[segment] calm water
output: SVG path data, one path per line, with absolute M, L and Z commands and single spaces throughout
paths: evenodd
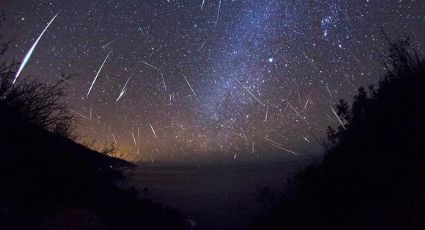
M 258 200 L 258 196 L 259 188 L 267 186 L 275 189 L 279 189 L 283 188 L 286 178 L 295 171 L 300 168 L 303 162 L 297 162 L 250 164 L 228 165 L 195 165 L 191 166 L 149 165 L 140 166 L 135 172 L 134 177 L 135 182 L 139 189 L 148 188 L 151 193 L 151 198 L 156 201 L 178 209 L 188 215 L 196 224 L 196 229 L 242 229 L 250 222 L 251 218 L 263 212 L 263 207 Z

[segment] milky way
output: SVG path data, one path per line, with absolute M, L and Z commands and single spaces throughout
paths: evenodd
M 387 45 L 380 30 L 385 31 L 392 37 L 410 36 L 413 46 L 422 52 L 425 42 L 425 3 L 420 1 L 312 0 L 289 1 L 198 0 L 104 1 L 48 1 L 0 0 L 0 7 L 7 16 L 0 29 L 5 39 L 13 39 L 15 43 L 8 53 L 8 58 L 22 61 L 43 30 L 55 15 L 60 13 L 45 32 L 24 68 L 16 84 L 23 80 L 34 79 L 50 84 L 61 80 L 61 74 L 77 74 L 65 82 L 66 100 L 75 115 L 77 140 L 82 143 L 94 143 L 91 147 L 99 149 L 107 143 L 115 143 L 126 159 L 147 161 L 164 160 L 227 159 L 260 159 L 268 157 L 310 156 L 320 151 L 319 140 L 324 136 L 327 126 L 337 126 L 344 122 L 334 113 L 334 105 L 341 97 L 349 101 L 358 87 L 376 83 L 383 72 L 380 56 L 385 54 Z

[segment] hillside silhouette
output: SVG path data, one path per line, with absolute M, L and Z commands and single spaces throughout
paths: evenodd
M 425 223 L 425 75 L 425 60 L 410 48 L 408 38 L 394 42 L 388 39 L 389 44 L 389 54 L 384 63 L 387 72 L 380 81 L 378 87 L 371 86 L 367 89 L 359 88 L 351 106 L 342 99 L 337 106 L 337 110 L 343 124 L 336 130 L 328 128 L 327 139 L 324 143 L 325 154 L 320 163 L 311 165 L 300 171 L 289 182 L 289 189 L 280 194 L 263 193 L 263 200 L 275 201 L 267 216 L 257 223 L 253 229 L 399 229 L 425 229 Z
M 74 119 L 70 114 L 66 105 L 61 102 L 63 94 L 60 83 L 49 86 L 35 81 L 27 82 L 21 80 L 16 85 L 12 84 L 17 63 L 4 61 L 3 57 L 10 43 L 1 43 L 0 48 L 0 180 L 0 229 L 188 229 L 188 224 L 185 217 L 177 211 L 164 208 L 141 196 L 124 175 L 123 171 L 135 166 L 130 163 L 89 149 L 73 141 L 72 130 Z

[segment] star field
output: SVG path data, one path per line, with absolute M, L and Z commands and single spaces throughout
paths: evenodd
M 147 161 L 216 158 L 224 159 L 305 156 L 321 151 L 317 140 L 324 136 L 327 126 L 337 126 L 341 122 L 332 109 L 340 98 L 350 100 L 358 87 L 376 83 L 384 70 L 380 62 L 380 56 L 385 55 L 387 44 L 381 33 L 381 29 L 393 37 L 410 36 L 414 48 L 423 51 L 425 39 L 425 3 L 421 1 L 326 0 L 322 1 L 306 0 L 297 1 L 289 0 L 204 0 L 94 1 L 48 1 L 0 0 L 0 6 L 7 16 L 0 29 L 5 38 L 14 39 L 15 45 L 8 53 L 9 57 L 21 61 L 51 19 L 58 14 L 39 42 L 22 72 L 22 79 L 33 78 L 49 84 L 59 81 L 61 74 L 77 74 L 65 81 L 66 101 L 78 121 L 75 132 L 82 143 L 93 143 L 92 147 L 99 149 L 107 143 L 115 143 L 126 159 Z

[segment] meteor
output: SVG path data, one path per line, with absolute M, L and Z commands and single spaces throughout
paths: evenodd
M 295 83 L 297 91 L 299 102 L 300 106 L 302 104 L 301 101 L 301 97 L 299 89 L 299 86 L 296 80 L 294 78 L 293 80 Z
M 309 138 L 308 140 L 306 136 L 305 138 L 305 136 L 301 134 L 302 138 L 303 137 L 306 142 L 310 143 Z
M 87 116 L 83 115 L 80 113 L 74 110 L 70 109 L 71 112 L 74 113 L 79 116 L 88 120 L 90 120 Z
M 198 51 L 202 51 L 200 50 L 204 47 L 205 43 L 209 40 L 207 38 L 201 45 L 197 51 L 200 52 Z
M 22 62 L 19 67 L 12 84 L 16 84 L 15 83 L 17 79 L 28 62 L 32 54 L 40 40 L 49 27 L 55 19 L 59 14 L 58 12 L 50 21 L 42 32 L 33 44 L 26 54 Z
M 271 144 L 277 148 L 293 154 L 298 155 L 298 153 L 285 148 L 281 146 L 282 145 L 266 137 L 262 137 L 267 141 L 271 143 Z
M 87 96 L 88 97 L 95 82 L 96 82 L 97 78 L 99 75 L 104 65 L 109 57 L 111 52 L 110 51 L 104 60 L 101 66 L 97 72 L 95 77 L 88 91 Z
M 248 145 L 248 140 L 246 134 L 245 136 L 245 132 L 244 132 L 242 127 L 240 127 L 241 132 L 245 141 L 245 144 Z
M 166 85 L 164 76 L 162 72 L 160 72 L 162 78 L 164 90 L 167 91 L 167 86 Z
M 215 24 L 217 25 L 219 19 L 221 6 L 222 0 L 219 0 L 219 4 L 218 7 L 216 20 Z
M 133 141 L 136 148 L 138 147 L 137 142 L 135 136 L 133 132 L 131 132 Z
M 327 84 L 325 86 L 332 100 L 334 100 L 334 98 L 332 93 Z
M 269 108 L 267 104 L 266 111 L 264 122 L 267 122 L 268 118 L 268 116 Z
M 184 74 L 182 74 L 186 82 L 193 93 L 196 98 L 197 96 L 193 88 L 192 87 Z
M 306 109 L 308 104 L 310 100 L 310 96 L 309 96 L 306 101 L 304 106 L 303 111 Z
M 144 61 L 141 61 L 142 63 L 158 71 L 160 71 L 159 68 L 158 68 L 155 66 L 151 64 Z
M 346 129 L 346 128 L 340 117 L 339 117 L 337 113 L 332 106 L 331 103 L 329 104 L 331 109 L 333 113 L 336 117 L 343 128 Z
M 156 139 L 158 139 L 157 135 L 152 125 L 150 124 L 152 123 L 149 124 L 152 131 Z
M 103 46 L 101 47 L 104 49 L 108 46 L 114 42 L 114 40 L 111 41 Z
M 251 91 L 238 80 L 236 79 L 237 82 L 251 95 L 257 102 L 263 106 L 265 106 L 265 104 L 258 99 Z
M 116 100 L 117 103 L 122 96 L 123 96 L 127 89 L 127 85 L 130 79 L 131 79 L 131 75 L 127 80 L 117 99 Z

